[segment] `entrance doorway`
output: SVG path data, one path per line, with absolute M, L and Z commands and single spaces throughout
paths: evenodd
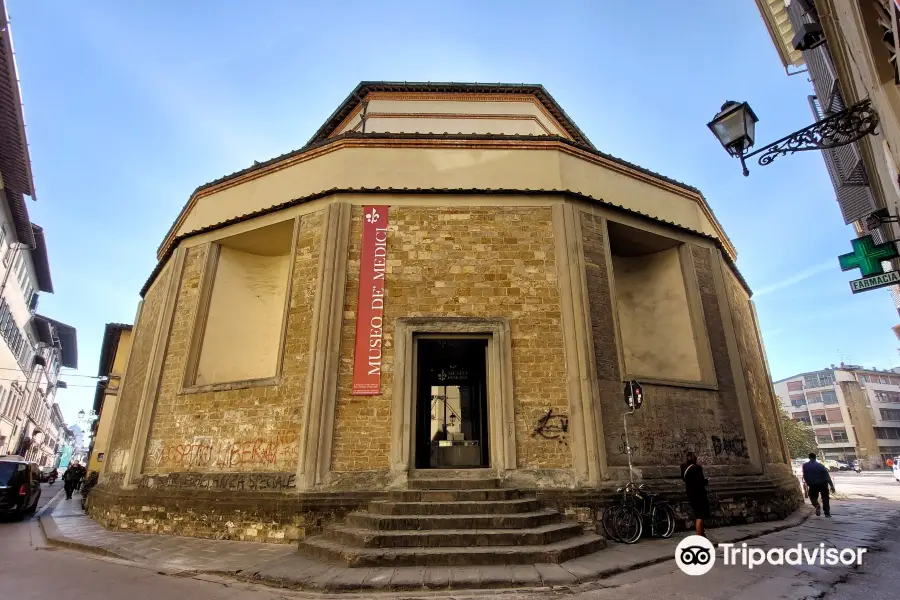
M 417 469 L 452 469 L 489 467 L 488 403 L 486 370 L 488 338 L 439 337 L 421 336 L 415 339 L 417 369 L 415 450 L 415 464 Z

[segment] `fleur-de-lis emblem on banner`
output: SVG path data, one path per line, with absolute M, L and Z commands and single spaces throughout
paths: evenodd
M 377 211 L 373 208 L 370 213 L 366 214 L 365 218 L 368 223 L 373 224 L 379 220 L 380 216 Z

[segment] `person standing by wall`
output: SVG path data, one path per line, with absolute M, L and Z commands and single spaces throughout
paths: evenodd
M 681 467 L 681 475 L 686 487 L 686 492 L 695 520 L 696 535 L 705 537 L 704 520 L 710 517 L 710 511 L 707 490 L 708 479 L 704 475 L 702 468 L 698 463 L 695 452 L 686 452 L 686 461 Z

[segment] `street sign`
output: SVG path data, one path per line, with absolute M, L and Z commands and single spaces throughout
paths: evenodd
M 625 384 L 624 391 L 624 397 L 626 405 L 635 410 L 640 409 L 643 402 L 643 393 L 641 384 L 635 380 L 631 380 Z
M 849 283 L 853 294 L 888 286 L 900 283 L 900 272 L 894 271 L 889 271 L 882 274 L 850 281 Z

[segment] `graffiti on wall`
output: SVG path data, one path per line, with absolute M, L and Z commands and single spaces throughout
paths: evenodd
M 633 457 L 655 460 L 670 464 L 678 464 L 684 460 L 685 452 L 690 451 L 696 453 L 701 462 L 709 464 L 734 462 L 750 458 L 745 438 L 729 427 L 717 428 L 693 427 L 677 428 L 649 427 L 640 429 L 631 436 Z M 614 442 L 618 454 L 626 454 L 626 442 L 624 433 Z
M 716 457 L 723 456 L 731 456 L 741 458 L 749 458 L 749 454 L 746 445 L 746 441 L 743 437 L 735 436 L 724 436 L 722 437 L 713 435 L 711 439 L 714 454 Z
M 546 414 L 539 418 L 533 431 L 532 437 L 540 436 L 545 439 L 558 441 L 560 443 L 566 443 L 566 436 L 568 428 L 568 416 L 554 413 L 552 408 L 548 408 Z
M 176 473 L 160 476 L 146 475 L 141 478 L 139 486 L 148 488 L 159 487 L 165 487 L 183 489 L 197 488 L 211 490 L 242 491 L 276 491 L 294 487 L 296 477 L 295 473 L 281 472 L 271 472 L 269 473 L 222 473 L 218 474 L 194 473 Z
M 627 436 L 623 433 L 621 437 L 620 441 L 617 446 L 617 450 L 618 454 L 624 455 L 628 455 L 628 443 Z M 631 450 L 633 454 L 639 454 L 639 447 L 635 445 L 631 445 Z
M 297 437 L 275 436 L 269 438 L 229 439 L 231 438 L 216 439 L 206 436 L 197 436 L 192 440 L 177 444 L 170 444 L 157 440 L 151 442 L 148 454 L 149 465 L 156 467 L 168 467 L 180 469 L 203 468 L 216 468 L 263 467 L 277 465 L 294 465 L 299 458 L 299 450 Z

